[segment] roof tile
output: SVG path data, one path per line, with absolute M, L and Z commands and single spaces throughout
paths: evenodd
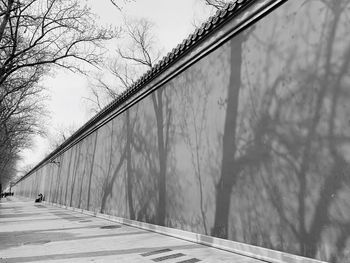
M 24 177 L 30 174 L 48 161 L 56 158 L 55 155 L 57 154 L 77 138 L 83 134 L 86 130 L 90 128 L 103 117 L 122 104 L 127 99 L 143 87 L 145 83 L 146 83 L 159 74 L 164 68 L 166 66 L 176 61 L 178 57 L 193 45 L 197 44 L 197 40 L 201 39 L 212 32 L 213 29 L 227 19 L 234 16 L 237 10 L 245 4 L 254 0 L 235 0 L 227 5 L 221 10 L 218 10 L 214 16 L 209 17 L 208 21 L 202 24 L 201 27 L 196 29 L 194 33 L 189 35 L 185 40 L 170 52 L 140 78 L 127 89 L 123 92 L 113 101 L 104 108 L 80 128 L 70 137 L 48 156 L 43 160 L 28 173 Z

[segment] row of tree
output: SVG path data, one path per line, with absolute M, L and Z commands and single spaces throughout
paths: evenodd
M 348 1 L 319 0 L 307 4 L 291 0 L 286 9 L 281 8 L 270 15 L 273 19 L 255 26 L 232 39 L 227 45 L 230 55 L 221 61 L 229 60 L 227 84 L 223 86 L 225 99 L 217 102 L 223 107 L 224 124 L 216 144 L 205 140 L 204 124 L 207 118 L 209 91 L 220 88 L 220 82 L 213 85 L 192 84 L 202 80 L 199 72 L 194 72 L 193 76 L 184 74 L 186 87 L 181 92 L 188 92 L 194 86 L 202 86 L 201 93 L 195 94 L 196 98 L 200 97 L 201 105 L 193 103 L 187 94 L 179 94 L 183 101 L 172 108 L 169 92 L 180 92 L 180 87 L 159 89 L 150 95 L 148 100 L 152 113 L 152 118 L 138 118 L 137 104 L 120 116 L 120 134 L 117 143 L 114 138 L 116 122 L 110 122 L 109 158 L 101 183 L 102 189 L 99 211 L 108 212 L 113 193 L 113 188 L 121 174 L 125 175 L 125 198 L 130 218 L 164 225 L 171 226 L 171 190 L 178 196 L 181 191 L 175 189 L 172 167 L 174 144 L 172 128 L 179 127 L 183 141 L 191 151 L 190 159 L 198 185 L 192 189 L 198 189 L 200 218 L 197 225 L 201 223 L 206 234 L 335 262 L 347 262 L 348 241 L 350 237 L 348 192 L 350 167 L 348 157 L 349 142 L 347 118 L 349 89 L 348 81 L 350 56 L 346 10 L 349 5 Z M 99 110 L 110 100 L 117 97 L 120 91 L 128 88 L 137 75 L 154 64 L 158 57 L 152 36 L 151 24 L 144 20 L 134 23 L 128 23 L 124 30 L 131 42 L 130 49 L 118 49 L 116 56 L 107 67 L 119 85 L 111 85 L 101 78 L 97 79 L 98 84 L 93 89 L 95 110 Z M 76 148 L 65 161 L 68 171 L 73 170 L 70 194 L 67 190 L 69 177 L 64 177 L 61 166 L 57 167 L 57 179 L 62 181 L 60 188 L 55 190 L 55 201 L 68 203 L 69 195 L 71 206 L 74 187 L 80 179 L 77 206 L 92 209 L 94 185 L 93 169 L 101 169 L 93 164 L 99 155 L 98 130 L 90 139 L 82 174 L 77 174 L 82 148 Z M 211 163 L 215 169 L 211 174 L 214 184 L 213 202 L 209 204 L 203 162 Z M 305 6 L 294 25 L 290 21 L 299 5 Z M 83 183 L 88 186 L 87 204 L 82 205 Z M 224 3 L 219 1 L 206 1 L 216 8 L 221 8 Z M 151 179 L 144 189 L 140 185 L 147 174 Z M 215 154 L 208 154 L 203 152 L 205 143 Z M 144 161 L 140 166 L 135 159 L 142 154 Z M 175 113 L 177 107 L 181 108 L 184 116 Z M 148 195 L 156 204 L 147 210 L 150 205 Z M 173 210 L 179 214 L 183 211 L 179 208 Z M 203 159 L 204 154 L 210 156 L 209 160 Z M 149 168 L 144 174 L 138 172 Z M 193 222 L 186 218 L 187 225 Z M 221 69 L 228 68 L 224 63 Z
M 44 87 L 40 85 L 41 79 L 53 69 L 62 68 L 73 71 L 83 72 L 82 62 L 86 64 L 95 66 L 101 62 L 102 43 L 117 36 L 119 31 L 109 28 L 100 28 L 95 25 L 95 16 L 87 6 L 83 5 L 77 0 L 6 0 L 0 2 L 0 183 L 5 186 L 16 172 L 16 163 L 22 150 L 30 146 L 32 135 L 44 133 L 42 118 L 45 113 L 45 106 L 42 102 Z
M 43 117 L 47 116 L 44 102 L 44 86 L 40 85 L 40 81 L 51 71 L 62 68 L 76 72 L 85 73 L 87 68 L 83 64 L 103 67 L 111 72 L 119 84 L 111 85 L 100 77 L 96 77 L 92 89 L 92 98 L 88 98 L 93 104 L 90 109 L 95 112 L 103 108 L 107 103 L 116 98 L 119 93 L 130 86 L 132 82 L 159 59 L 161 53 L 155 44 L 152 29 L 152 23 L 144 19 L 126 22 L 118 28 L 96 27 L 96 18 L 91 9 L 77 0 L 8 0 L 0 2 L 0 184 L 6 185 L 17 172 L 16 165 L 22 150 L 31 146 L 31 139 L 33 135 L 45 133 Z M 123 31 L 129 40 L 123 48 L 118 48 L 115 58 L 107 60 L 101 55 L 105 48 L 105 41 L 118 37 Z M 118 12 L 122 11 L 121 5 L 131 1 L 120 1 L 110 0 Z M 226 1 L 204 1 L 216 7 Z M 52 140 L 51 144 L 58 145 L 61 140 Z

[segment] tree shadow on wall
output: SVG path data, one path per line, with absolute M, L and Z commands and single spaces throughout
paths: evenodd
M 110 147 L 108 156 L 109 158 L 107 175 L 105 178 L 103 185 L 101 204 L 100 212 L 103 213 L 106 211 L 106 208 L 108 197 L 112 196 L 113 187 L 118 176 L 121 176 L 121 171 L 123 164 L 126 159 L 127 153 L 127 148 L 125 145 L 125 135 L 123 135 L 124 128 L 122 131 L 118 131 L 118 126 L 114 126 L 114 120 L 112 120 L 112 127 L 110 130 L 110 137 L 109 135 L 110 143 Z M 116 164 L 115 168 L 116 169 L 112 170 L 113 165 L 112 164 L 114 161 Z M 123 127 L 125 126 L 123 122 Z M 119 155 L 116 153 L 119 152 Z
M 317 2 L 320 12 L 327 12 L 327 16 L 321 15 L 325 20 L 316 45 L 311 45 L 314 35 L 307 31 L 300 31 L 301 37 L 284 50 L 274 42 L 277 38 L 270 37 L 269 42 L 259 41 L 260 45 L 264 45 L 267 53 L 265 64 L 282 63 L 285 73 L 273 76 L 273 67 L 265 67 L 263 74 L 242 84 L 243 61 L 242 56 L 242 45 L 246 40 L 243 35 L 234 38 L 231 42 L 231 62 L 236 67 L 232 67 L 226 105 L 226 115 L 223 139 L 223 153 L 220 178 L 217 185 L 215 222 L 211 235 L 224 238 L 229 238 L 228 218 L 232 217 L 248 229 L 243 234 L 243 238 L 251 243 L 332 262 L 346 262 L 346 253 L 348 249 L 350 213 L 348 189 L 350 177 L 349 151 L 350 137 L 348 130 L 349 98 L 350 94 L 349 87 L 350 44 L 347 37 L 344 11 L 348 5 L 348 1 Z M 245 93 L 241 90 L 244 85 L 251 85 L 261 89 L 254 95 Z M 303 22 L 309 31 L 314 30 L 307 16 Z M 233 229 L 231 234 L 233 239 L 237 238 L 237 229 Z M 303 8 L 312 10 L 313 3 L 309 3 Z M 240 210 L 239 214 L 245 214 L 244 218 L 232 214 Z M 246 124 L 242 119 L 246 118 L 253 120 Z M 255 221 L 254 225 L 249 229 L 249 221 Z M 235 199 L 247 201 L 238 203 Z M 263 87 L 264 79 L 269 78 Z M 244 187 L 246 193 L 239 191 Z M 246 195 L 245 199 L 237 193 Z M 292 45 L 299 44 L 299 49 Z M 235 211 L 229 211 L 232 206 Z M 266 215 L 269 210 L 272 215 Z M 234 221 L 233 226 L 239 223 Z

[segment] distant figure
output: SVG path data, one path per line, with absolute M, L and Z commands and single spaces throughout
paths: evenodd
M 39 203 L 43 201 L 44 201 L 44 197 L 41 193 L 39 194 L 37 199 L 35 199 L 35 203 Z
M 0 198 L 4 198 L 9 196 L 13 196 L 15 194 L 12 192 L 4 192 L 0 194 Z

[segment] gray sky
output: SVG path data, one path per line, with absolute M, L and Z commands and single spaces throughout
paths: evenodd
M 204 0 L 149 0 L 145 1 L 139 0 L 127 4 L 123 9 L 121 14 L 108 0 L 86 0 L 94 12 L 98 15 L 101 24 L 106 24 L 119 25 L 123 20 L 123 16 L 127 18 L 146 18 L 154 23 L 154 34 L 158 41 L 159 45 L 166 53 L 170 51 L 185 39 L 188 35 L 194 31 L 194 23 L 198 23 L 198 21 L 204 21 L 210 16 L 210 9 L 204 5 Z M 42 83 L 48 90 L 49 101 L 47 102 L 48 110 L 48 121 L 47 130 L 48 134 L 54 134 L 57 128 L 63 129 L 68 128 L 73 126 L 77 128 L 81 126 L 92 117 L 92 113 L 88 110 L 87 101 L 83 98 L 89 97 L 89 80 L 84 76 L 61 70 L 56 70 L 52 75 L 44 79 Z M 34 166 L 43 159 L 48 152 L 49 143 L 46 137 L 35 136 L 32 148 L 24 150 L 22 154 L 23 158 L 18 166 L 19 170 L 28 165 Z

